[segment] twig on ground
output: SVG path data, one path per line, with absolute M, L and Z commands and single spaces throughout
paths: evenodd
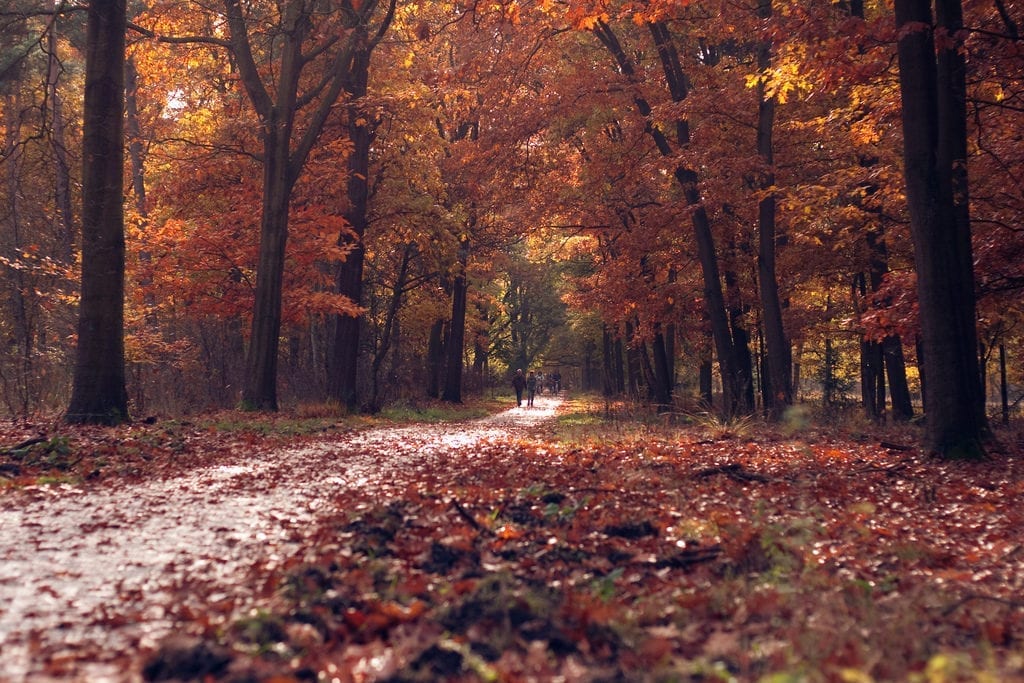
M 757 481 L 755 482 L 767 483 L 772 480 L 767 476 L 745 470 L 742 465 L 735 463 L 728 464 L 699 470 L 694 476 L 697 478 L 705 478 L 721 474 L 723 474 L 737 481 L 744 482 Z
M 0 452 L 7 454 L 14 454 L 18 451 L 29 447 L 36 444 L 45 442 L 48 440 L 46 436 L 38 436 L 26 440 L 8 448 Z
M 685 549 L 666 558 L 658 559 L 654 564 L 659 567 L 686 568 L 698 564 L 715 560 L 721 554 L 722 550 L 721 546 L 716 544 L 712 546 L 692 548 Z
M 479 523 L 461 504 L 458 500 L 453 497 L 450 500 L 451 505 L 461 517 L 465 520 L 476 530 L 481 533 L 490 534 L 490 530 Z
M 942 617 L 947 617 L 961 607 L 968 603 L 976 600 L 996 602 L 1015 609 L 1024 609 L 1024 601 L 1018 600 L 1013 600 L 996 596 L 973 593 L 969 593 L 959 600 L 948 606 L 941 612 Z

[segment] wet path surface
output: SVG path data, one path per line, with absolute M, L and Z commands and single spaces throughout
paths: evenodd
M 518 408 L 475 422 L 380 429 L 340 436 L 301 448 L 238 455 L 235 461 L 195 470 L 182 477 L 139 484 L 111 484 L 90 491 L 66 486 L 33 488 L 0 495 L 0 682 L 75 680 L 95 682 L 137 680 L 137 673 L 123 671 L 123 653 L 149 647 L 173 630 L 173 616 L 166 611 L 168 604 L 182 610 L 195 598 L 181 585 L 203 587 L 197 594 L 243 606 L 249 590 L 237 585 L 250 567 L 279 563 L 301 551 L 304 527 L 343 501 L 346 489 L 387 499 L 415 482 L 425 472 L 459 471 L 450 465 L 475 457 L 475 444 L 528 436 L 552 418 L 559 400 L 540 396 L 532 409 Z M 73 678 L 65 674 L 61 663 L 82 659 L 82 652 L 96 653 L 89 665 L 76 664 Z

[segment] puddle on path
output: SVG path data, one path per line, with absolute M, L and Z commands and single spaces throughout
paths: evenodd
M 379 488 L 382 497 L 415 481 L 419 473 L 444 471 L 453 457 L 474 458 L 476 444 L 523 434 L 551 419 L 560 400 L 541 396 L 533 408 L 518 408 L 465 425 L 420 425 L 350 434 L 306 448 L 259 453 L 167 480 L 82 490 L 66 486 L 33 488 L 0 496 L 0 683 L 82 680 L 97 683 L 139 680 L 137 672 L 124 672 L 111 661 L 117 654 L 150 646 L 174 629 L 172 619 L 164 610 L 169 601 L 190 599 L 175 593 L 182 577 L 220 592 L 225 600 L 249 595 L 236 584 L 252 564 L 282 561 L 300 550 L 300 527 L 307 525 L 344 490 Z M 55 658 L 78 659 L 83 650 L 99 653 L 77 678 L 55 677 L 45 672 Z

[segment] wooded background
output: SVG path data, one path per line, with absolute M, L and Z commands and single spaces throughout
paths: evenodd
M 174 414 L 238 405 L 259 409 L 335 402 L 359 411 L 431 396 L 459 402 L 465 393 L 503 385 L 514 367 L 560 371 L 566 384 L 678 407 L 702 399 L 727 412 L 781 414 L 795 400 L 860 401 L 870 416 L 909 419 L 921 413 L 922 348 L 947 346 L 922 333 L 914 244 L 939 243 L 912 230 L 914 202 L 905 179 L 937 155 L 951 209 L 931 209 L 967 225 L 966 272 L 972 331 L 948 307 L 932 324 L 967 339 L 981 392 L 959 399 L 975 406 L 984 395 L 991 415 L 1006 421 L 1016 411 L 1022 374 L 1024 51 L 1018 30 L 1024 7 L 1001 0 L 938 3 L 886 2 L 707 1 L 479 3 L 390 0 L 251 0 L 120 2 L 94 0 L 88 12 L 126 15 L 123 81 L 123 107 L 125 387 L 133 415 Z M 71 400 L 76 344 L 87 189 L 98 160 L 89 150 L 88 50 L 97 46 L 83 5 L 56 0 L 1 0 L 0 5 L 0 93 L 5 201 L 0 210 L 0 396 L 11 417 L 59 411 Z M 951 124 L 941 94 L 955 93 L 960 73 L 963 153 L 940 143 Z M 930 76 L 909 100 L 899 69 L 919 37 L 925 58 L 902 72 Z M 963 269 L 940 266 L 928 276 L 964 293 Z M 918 158 L 904 129 L 925 134 Z M 102 350 L 87 366 L 119 362 Z

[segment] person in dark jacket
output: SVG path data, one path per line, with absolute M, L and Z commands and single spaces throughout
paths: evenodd
M 522 402 L 523 392 L 526 386 L 526 380 L 522 369 L 518 369 L 513 377 L 512 384 L 516 394 L 517 406 L 522 407 Z
M 538 379 L 534 372 L 530 371 L 526 380 L 527 396 L 527 406 L 531 408 L 534 404 L 534 398 L 538 388 Z

